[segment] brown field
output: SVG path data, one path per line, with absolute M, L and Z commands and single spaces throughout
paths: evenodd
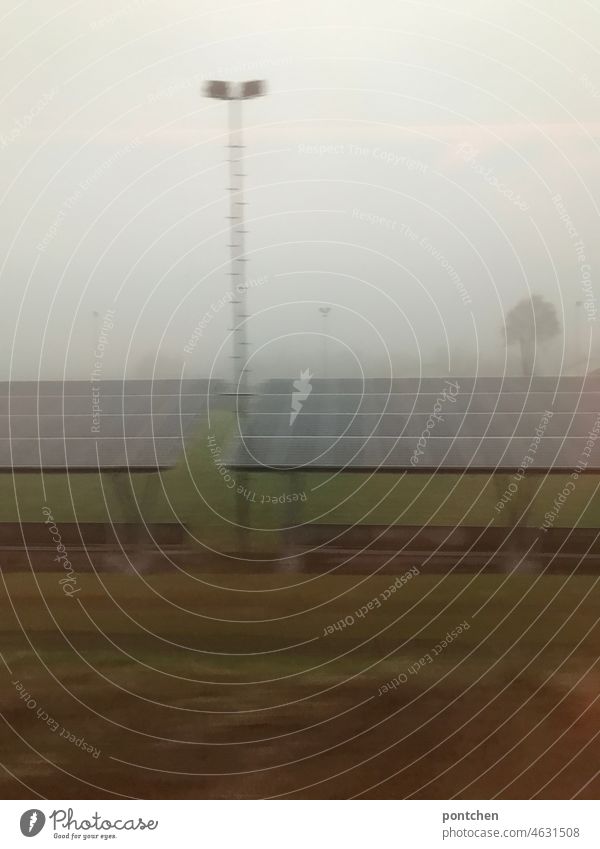
M 78 575 L 76 595 L 68 599 L 59 584 L 60 574 L 5 573 L 1 589 L 1 709 L 2 793 L 4 797 L 93 798 L 206 798 L 309 797 L 461 798 L 597 797 L 600 792 L 598 674 L 600 593 L 592 576 L 497 575 L 417 575 L 361 618 L 353 614 L 388 588 L 395 576 L 289 574 L 251 574 L 252 564 L 241 564 L 238 572 L 143 575 Z M 470 626 L 434 656 L 434 647 L 464 621 Z M 407 681 L 380 695 L 380 687 L 403 672 Z M 326 635 L 330 625 L 350 615 L 355 623 Z

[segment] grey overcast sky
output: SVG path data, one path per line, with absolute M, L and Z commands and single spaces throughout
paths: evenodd
M 0 124 L 3 329 L 0 341 L 2 378 L 84 378 L 91 374 L 101 339 L 103 377 L 228 374 L 230 367 L 227 244 L 226 106 L 201 96 L 203 79 L 267 79 L 268 96 L 245 104 L 247 196 L 251 365 L 257 377 L 296 374 L 302 368 L 323 375 L 326 330 L 328 369 L 343 374 L 519 373 L 517 352 L 505 349 L 500 332 L 504 312 L 533 291 L 555 303 L 564 333 L 538 350 L 536 368 L 541 375 L 600 367 L 595 300 L 599 258 L 600 8 L 586 0 L 456 0 L 449 2 L 386 0 L 320 0 L 229 3 L 199 0 L 3 2 L 1 6 Z M 317 307 L 332 305 L 326 327 Z M 184 350 L 197 329 L 192 354 Z

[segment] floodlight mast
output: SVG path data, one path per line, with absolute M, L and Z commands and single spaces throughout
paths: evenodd
M 206 83 L 205 94 L 212 98 L 228 101 L 228 140 L 226 147 L 229 170 L 229 187 L 230 199 L 228 219 L 230 223 L 230 269 L 228 276 L 232 282 L 233 342 L 233 393 L 236 398 L 236 409 L 241 433 L 241 423 L 245 418 L 248 393 L 248 356 L 247 325 L 249 317 L 247 306 L 247 292 L 248 284 L 246 272 L 245 241 L 246 234 L 244 208 L 246 204 L 244 197 L 244 143 L 242 125 L 242 101 L 264 95 L 266 91 L 266 82 L 262 80 L 235 82 L 213 80 Z M 247 475 L 239 473 L 238 478 L 238 495 L 236 502 L 238 544 L 240 552 L 246 552 L 246 531 L 248 524 Z
M 266 94 L 266 82 L 262 80 L 253 80 L 239 83 L 212 79 L 206 83 L 205 93 L 208 97 L 228 101 L 228 140 L 226 147 L 229 170 L 229 184 L 227 189 L 230 194 L 229 214 L 230 230 L 230 269 L 228 275 L 232 282 L 233 342 L 233 390 L 238 399 L 238 413 L 243 411 L 248 390 L 248 355 L 247 326 L 249 315 L 247 308 L 247 291 L 248 287 L 246 271 L 245 242 L 246 233 L 244 208 L 247 204 L 244 198 L 244 152 L 245 148 L 242 125 L 242 101 Z

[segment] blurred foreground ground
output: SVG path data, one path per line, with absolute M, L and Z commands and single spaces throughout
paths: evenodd
M 59 574 L 5 574 L 0 599 L 1 752 L 3 766 L 0 789 L 4 797 L 95 798 L 141 797 L 206 798 L 308 797 L 527 798 L 597 798 L 600 792 L 599 624 L 600 591 L 593 576 L 417 575 L 385 599 L 395 576 L 251 574 L 252 564 L 241 564 L 238 573 L 77 576 L 78 592 L 70 599 L 62 591 Z M 468 626 L 435 655 L 446 634 L 466 622 Z M 384 684 L 404 675 L 407 681 L 380 695 Z M 345 618 L 354 622 L 340 629 L 330 627 Z

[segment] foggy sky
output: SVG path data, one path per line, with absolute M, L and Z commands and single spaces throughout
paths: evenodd
M 0 342 L 1 378 L 85 378 L 93 372 L 100 344 L 103 377 L 230 374 L 227 227 L 226 106 L 201 96 L 203 79 L 267 79 L 269 96 L 244 104 L 247 186 L 250 366 L 256 378 L 310 372 L 347 374 L 518 373 L 518 352 L 504 347 L 501 332 L 503 313 L 528 294 L 540 293 L 555 305 L 565 333 L 537 351 L 537 373 L 574 373 L 600 365 L 595 331 L 598 252 L 598 144 L 600 133 L 600 11 L 585 0 L 403 2 L 399 0 L 211 3 L 196 0 L 2 4 L 2 108 L 0 120 L 3 331 Z M 331 305 L 326 328 L 318 306 Z

